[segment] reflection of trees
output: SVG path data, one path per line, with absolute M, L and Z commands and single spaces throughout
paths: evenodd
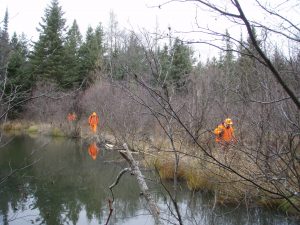
M 197 193 L 184 194 L 184 198 L 180 201 L 182 205 L 186 204 L 186 210 L 184 215 L 185 221 L 190 221 L 190 223 L 187 222 L 186 224 L 222 224 L 227 225 L 232 224 L 237 225 L 244 224 L 297 224 L 290 221 L 283 219 L 284 216 L 279 214 L 274 216 L 274 211 L 270 211 L 256 207 L 249 207 L 246 211 L 244 207 L 238 207 L 234 205 L 231 207 L 227 205 L 223 205 L 217 204 L 212 211 L 214 200 L 212 194 L 199 192 Z M 285 223 L 281 222 L 285 220 Z
M 11 147 L 5 146 L 1 148 L 0 167 L 0 211 L 3 216 L 3 223 L 8 225 L 10 218 L 8 218 L 8 214 L 10 207 L 14 213 L 20 208 L 25 208 L 27 197 L 27 184 L 24 178 L 25 172 L 23 175 L 17 172 L 19 168 L 24 167 L 26 164 L 25 160 L 27 155 L 25 151 L 19 151 L 28 144 L 25 142 L 21 143 L 19 139 L 23 140 L 23 137 L 18 137 L 16 141 L 11 143 Z
M 8 224 L 8 223 L 11 219 L 8 215 L 10 209 L 15 213 L 16 213 L 18 209 L 22 209 L 26 208 L 27 194 L 26 196 L 25 188 L 25 184 L 23 187 L 20 183 L 20 181 L 21 177 L 14 177 L 14 178 L 10 180 L 9 184 L 2 188 L 1 186 L 0 199 L 0 214 L 3 214 L 3 224 Z
M 85 209 L 88 220 L 98 220 L 102 224 L 107 218 L 109 212 L 107 199 L 110 195 L 108 187 L 114 180 L 123 165 L 105 163 L 103 158 L 99 157 L 94 161 L 88 155 L 87 148 L 80 149 L 79 144 L 66 140 L 52 142 L 44 149 L 37 153 L 32 155 L 33 149 L 41 143 L 38 139 L 35 144 L 31 139 L 21 137 L 16 139 L 9 148 L 0 151 L 0 177 L 9 171 L 7 162 L 11 161 L 11 168 L 17 168 L 24 163 L 30 164 L 35 159 L 43 156 L 42 160 L 28 168 L 15 174 L 7 180 L 5 184 L 0 187 L 0 212 L 3 216 L 3 224 L 8 224 L 8 215 L 10 207 L 16 213 L 26 209 L 38 209 L 40 214 L 35 216 L 35 223 L 46 224 L 77 224 L 81 212 Z M 204 221 L 204 224 L 221 224 L 246 224 L 248 219 L 247 213 L 243 208 L 233 209 L 224 208 L 217 206 L 212 214 L 211 210 L 214 200 L 204 198 L 198 193 L 190 196 L 183 186 L 177 197 L 180 208 L 186 209 L 183 217 L 187 224 L 197 224 L 192 221 Z M 139 195 L 139 190 L 134 177 L 126 173 L 114 190 L 115 195 L 114 210 L 110 224 L 127 223 L 127 219 L 133 218 L 139 212 L 146 213 L 143 199 Z M 262 211 L 249 208 L 249 215 L 255 215 L 254 219 L 249 217 L 249 224 L 254 224 L 258 218 L 266 224 L 275 224 L 277 219 L 270 216 L 266 217 Z M 154 192 L 156 200 L 161 207 L 166 209 L 164 215 L 168 212 L 167 207 L 172 204 L 166 194 L 156 187 Z M 106 151 L 105 156 L 112 160 L 120 156 Z M 29 196 L 34 199 L 31 206 Z M 155 183 L 148 183 L 155 187 Z M 173 183 L 166 183 L 167 187 Z
M 114 178 L 119 169 L 105 163 L 100 159 L 93 162 L 87 154 L 87 149 L 80 150 L 79 146 L 72 141 L 59 141 L 48 146 L 41 161 L 30 168 L 23 174 L 18 174 L 10 179 L 2 193 L 0 193 L 1 197 L 0 209 L 4 216 L 7 216 L 10 202 L 16 210 L 22 199 L 22 193 L 16 188 L 10 188 L 10 184 L 14 187 L 18 187 L 17 183 L 24 182 L 19 178 L 24 175 L 33 178 L 29 180 L 29 187 L 27 191 L 34 195 L 35 199 L 33 208 L 38 208 L 40 212 L 40 222 L 48 224 L 62 224 L 66 221 L 72 221 L 74 225 L 78 220 L 80 211 L 84 208 L 86 211 L 88 219 L 99 218 L 102 220 L 106 219 L 104 213 L 107 208 L 107 198 L 109 195 L 107 188 Z M 131 217 L 138 206 L 138 189 L 134 182 L 127 182 L 134 179 L 128 175 L 124 181 L 122 189 L 117 190 L 118 200 L 116 211 L 116 218 Z M 33 150 L 32 143 L 28 145 L 18 146 L 24 144 L 27 140 L 17 140 L 12 147 L 13 151 L 3 151 L 4 155 L 0 159 L 1 165 L 1 174 L 8 172 L 7 159 L 10 158 L 12 167 L 16 167 L 23 162 L 24 157 L 28 159 L 27 163 L 35 158 L 30 158 L 30 152 Z M 25 198 L 24 204 L 27 203 Z

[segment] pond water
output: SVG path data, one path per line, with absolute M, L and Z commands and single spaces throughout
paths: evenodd
M 33 137 L 22 135 L 15 136 L 8 145 L 0 148 L 0 224 L 19 225 L 33 224 L 62 225 L 70 224 L 83 225 L 105 224 L 109 214 L 108 200 L 111 196 L 109 187 L 115 180 L 120 171 L 127 166 L 118 153 L 110 150 L 99 149 L 96 152 L 90 148 L 89 144 L 74 140 L 53 138 L 42 136 Z M 251 225 L 297 225 L 296 221 L 289 220 L 278 212 L 259 208 L 246 208 L 242 205 L 238 207 L 216 206 L 212 212 L 213 204 L 213 199 L 206 194 L 190 193 L 182 183 L 177 197 L 181 214 L 183 218 L 184 224 L 189 224 L 207 225 L 211 224 L 238 225 L 246 224 Z M 140 193 L 135 177 L 126 173 L 114 189 L 115 200 L 113 206 L 113 212 L 109 224 L 136 225 L 153 225 L 153 220 L 146 208 L 145 202 Z M 165 224 L 172 224 L 174 217 L 168 209 L 172 207 L 169 199 L 159 184 L 153 180 L 147 180 L 155 200 L 162 210 L 161 214 Z M 151 177 L 150 171 L 144 171 L 146 177 Z

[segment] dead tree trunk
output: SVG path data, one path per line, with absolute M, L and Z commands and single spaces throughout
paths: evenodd
M 134 159 L 126 143 L 124 143 L 123 146 L 125 150 L 126 151 L 119 151 L 122 156 L 128 163 L 130 167 L 133 174 L 135 175 L 138 182 L 139 187 L 146 201 L 149 206 L 149 210 L 154 219 L 156 225 L 161 225 L 163 224 L 160 219 L 159 217 L 160 213 L 160 211 L 154 200 L 152 196 L 149 192 L 149 189 L 141 172 L 139 168 L 138 164 Z

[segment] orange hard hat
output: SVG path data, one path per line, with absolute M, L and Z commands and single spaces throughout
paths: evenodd
M 230 118 L 226 118 L 224 121 L 224 123 L 228 125 L 232 125 L 233 123 L 231 119 Z
M 96 114 L 96 112 L 94 112 L 91 114 L 95 116 Z

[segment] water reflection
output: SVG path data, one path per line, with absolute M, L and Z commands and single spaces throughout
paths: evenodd
M 0 179 L 4 182 L 0 182 L 0 224 L 20 225 L 27 224 L 46 224 L 50 225 L 65 224 L 105 224 L 109 213 L 108 200 L 111 196 L 108 188 L 114 181 L 118 173 L 128 165 L 119 162 L 119 155 L 109 151 L 101 150 L 101 155 L 97 154 L 91 161 L 89 148 L 88 144 L 64 139 L 53 139 L 39 136 L 35 138 L 24 136 L 18 136 L 10 145 L 0 149 Z M 211 212 L 213 201 L 210 196 L 198 193 L 192 194 L 182 187 L 178 197 L 179 204 L 185 224 L 223 224 L 227 225 L 242 224 L 269 224 L 292 225 L 297 224 L 286 220 L 282 217 L 268 211 L 259 209 L 249 209 L 248 211 L 241 207 L 236 209 L 225 207 L 217 207 Z M 145 203 L 139 194 L 139 190 L 134 177 L 129 174 L 125 174 L 120 181 L 119 185 L 114 188 L 115 197 L 114 208 L 110 224 L 150 225 L 154 222 L 146 209 Z M 157 202 L 163 210 L 161 214 L 166 221 L 174 221 L 173 216 L 167 208 L 172 207 L 170 201 L 155 183 L 150 183 L 152 192 Z M 6 176 L 14 172 L 7 180 L 3 180 Z M 27 169 L 21 169 L 31 164 Z M 119 163 L 112 163 L 113 160 Z
M 99 155 L 100 149 L 97 147 L 96 142 L 93 142 L 93 143 L 89 145 L 88 152 L 92 159 L 95 160 L 96 160 L 98 153 Z

